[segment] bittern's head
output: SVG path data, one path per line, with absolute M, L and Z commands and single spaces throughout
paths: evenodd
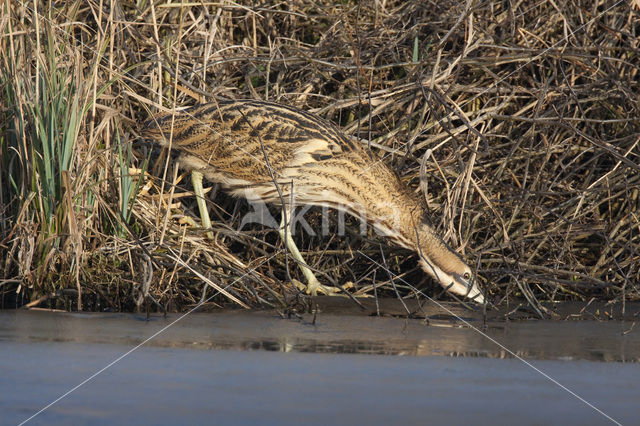
M 423 224 L 419 230 L 418 234 L 419 240 L 419 246 L 418 253 L 420 257 L 420 264 L 423 269 L 449 292 L 462 296 L 480 304 L 484 303 L 484 297 L 470 268 L 464 261 L 436 236 L 428 225 Z

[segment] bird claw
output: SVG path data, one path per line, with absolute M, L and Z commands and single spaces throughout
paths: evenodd
M 326 286 L 320 283 L 316 280 L 315 282 L 311 281 L 306 285 L 295 279 L 293 279 L 293 284 L 301 291 L 309 295 L 316 296 L 320 293 L 325 295 L 330 296 L 336 295 L 342 291 L 340 287 Z

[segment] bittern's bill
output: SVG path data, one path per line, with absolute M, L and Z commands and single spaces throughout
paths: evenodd
M 314 115 L 285 105 L 255 100 L 219 101 L 192 107 L 175 114 L 163 114 L 146 121 L 144 136 L 180 152 L 179 162 L 181 167 L 191 172 L 204 228 L 210 227 L 208 212 L 203 198 L 202 177 L 220 184 L 234 195 L 276 204 L 284 203 L 283 222 L 280 232 L 286 245 L 299 264 L 308 282 L 307 292 L 315 295 L 318 291 L 328 294 L 335 292 L 335 288 L 321 285 L 300 254 L 285 226 L 293 205 L 321 205 L 341 210 L 367 221 L 379 232 L 400 246 L 418 252 L 421 268 L 448 291 L 469 298 L 478 303 L 484 303 L 484 298 L 469 266 L 441 240 L 426 221 L 425 203 L 402 184 L 394 172 L 360 144 L 349 139 L 334 125 Z

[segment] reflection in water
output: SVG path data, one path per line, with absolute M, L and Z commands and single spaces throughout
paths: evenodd
M 181 424 L 185 423 L 258 424 L 484 424 L 538 424 L 610 424 L 603 413 L 626 425 L 637 423 L 640 365 L 581 361 L 639 361 L 640 348 L 638 334 L 628 322 L 552 321 L 487 322 L 487 337 L 470 328 L 443 316 L 427 315 L 427 320 L 340 314 L 324 311 L 315 318 L 305 314 L 299 319 L 283 319 L 272 312 L 239 311 L 192 314 L 171 325 L 180 315 L 154 316 L 147 322 L 144 315 L 25 312 L 0 312 L 0 355 L 5 362 L 0 365 L 0 423 L 18 424 L 54 401 L 59 401 L 35 418 L 35 424 Z M 552 360 L 528 361 L 530 365 L 508 358 L 512 356 L 489 339 L 493 338 L 522 357 Z M 567 388 L 585 398 L 592 407 L 568 392 Z M 484 322 L 472 318 L 474 326 Z M 76 390 L 60 400 L 71 388 Z M 403 357 L 378 355 L 416 355 Z
M 399 318 L 328 314 L 318 314 L 314 325 L 310 314 L 299 319 L 283 319 L 272 312 L 240 311 L 210 313 L 194 313 L 182 319 L 149 341 L 147 346 L 204 349 L 259 350 L 277 352 L 378 354 L 393 355 L 507 358 L 513 357 L 505 348 L 524 358 L 634 362 L 640 361 L 640 335 L 634 330 L 624 333 L 631 328 L 629 322 L 554 321 L 489 322 L 483 333 L 449 319 L 412 320 Z M 155 333 L 180 317 L 176 314 L 165 317 L 156 314 L 147 322 L 145 316 L 132 314 L 84 314 L 17 311 L 0 313 L 0 340 L 106 343 L 134 346 L 143 342 Z M 474 327 L 480 327 L 482 322 L 472 319 Z M 491 339 L 500 343 L 504 348 L 495 343 Z

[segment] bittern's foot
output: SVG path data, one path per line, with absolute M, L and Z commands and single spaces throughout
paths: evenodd
M 301 291 L 313 296 L 317 296 L 319 293 L 330 296 L 336 295 L 343 290 L 339 289 L 341 288 L 330 286 L 326 286 L 322 284 L 314 277 L 314 279 L 308 281 L 310 282 L 306 285 L 295 279 L 292 280 L 295 286 Z

